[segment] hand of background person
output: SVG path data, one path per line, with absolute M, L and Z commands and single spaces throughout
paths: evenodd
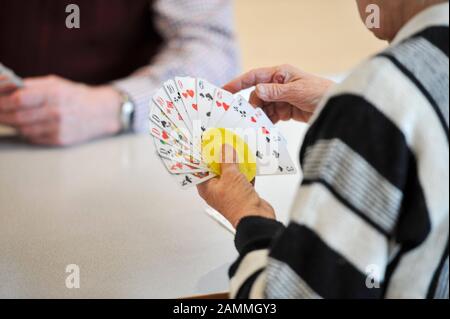
M 120 114 L 121 96 L 116 90 L 109 86 L 93 87 L 73 82 L 54 76 L 32 78 L 24 80 L 24 87 L 6 95 L 0 95 L 0 123 L 17 129 L 20 135 L 34 144 L 53 146 L 65 146 L 84 142 L 98 137 L 116 134 L 120 131 Z
M 276 123 L 280 121 L 287 121 L 292 119 L 303 122 L 308 122 L 322 98 L 334 83 L 330 80 L 306 73 L 292 66 L 286 65 L 276 67 L 256 69 L 247 73 L 225 85 L 224 89 L 232 93 L 236 93 L 242 90 L 256 86 L 255 91 L 251 94 L 250 103 L 255 106 L 261 107 L 272 121 Z
M 271 205 L 266 201 L 259 197 L 254 187 L 240 171 L 237 163 L 236 154 L 232 147 L 224 147 L 222 154 L 223 162 L 221 165 L 222 172 L 221 176 L 210 180 L 197 186 L 198 191 L 201 197 L 206 201 L 208 205 L 215 209 L 219 212 L 236 228 L 242 218 L 252 216 L 256 216 L 275 219 L 275 213 Z M 225 156 L 226 152 L 234 152 L 233 160 L 226 164 L 226 159 L 230 158 Z

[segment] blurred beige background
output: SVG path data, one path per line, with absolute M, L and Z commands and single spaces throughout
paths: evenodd
M 386 43 L 376 39 L 365 27 L 359 17 L 355 0 L 235 0 L 235 6 L 238 34 L 242 52 L 244 70 L 264 66 L 269 66 L 287 63 L 295 65 L 307 71 L 325 75 L 335 75 L 347 71 L 363 59 L 385 47 Z

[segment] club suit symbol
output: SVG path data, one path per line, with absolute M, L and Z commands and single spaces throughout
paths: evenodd
M 163 128 L 170 128 L 171 126 L 169 122 L 168 124 L 168 122 L 163 120 L 162 122 L 161 120 L 161 124 Z
M 188 176 L 186 176 L 185 179 L 182 184 L 183 187 L 188 185 L 191 184 L 192 184 L 192 179 Z

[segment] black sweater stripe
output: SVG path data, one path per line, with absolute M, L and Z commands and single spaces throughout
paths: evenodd
M 350 203 L 344 199 L 324 181 L 314 181 L 305 180 L 303 184 L 311 184 L 317 182 L 324 184 L 336 197 L 339 201 L 365 220 L 373 227 L 388 237 L 394 236 L 402 243 L 408 246 L 408 250 L 417 246 L 425 240 L 431 229 L 431 224 L 423 190 L 419 181 L 417 163 L 414 155 L 409 148 L 402 132 L 388 119 L 370 103 L 361 97 L 353 95 L 341 95 L 331 99 L 319 118 L 312 126 L 306 136 L 300 155 L 302 165 L 305 160 L 306 149 L 320 140 L 338 138 L 360 155 L 375 169 L 391 183 L 404 193 L 403 204 L 399 212 L 398 223 L 393 233 L 386 230 L 359 211 Z M 359 132 L 356 136 L 354 132 Z
M 238 225 L 236 230 L 235 245 L 240 255 L 237 261 L 233 263 L 229 270 L 229 277 L 232 278 L 237 271 L 240 264 L 245 256 L 250 252 L 257 250 L 265 249 L 269 248 L 275 237 L 280 233 L 285 230 L 285 226 L 281 223 L 273 220 L 255 216 L 251 216 L 242 219 Z
M 366 275 L 360 272 L 343 257 L 326 245 L 313 231 L 306 227 L 292 222 L 278 240 L 269 257 L 271 257 L 287 264 L 320 296 L 326 299 L 367 298 L 382 298 L 382 289 L 369 289 L 366 285 Z
M 427 299 L 433 299 L 438 288 L 439 281 L 441 273 L 443 270 L 444 265 L 449 255 L 449 244 L 447 239 L 447 245 L 445 250 L 441 258 L 439 265 L 434 274 L 429 289 L 427 296 Z
M 326 140 L 338 138 L 366 160 L 370 165 L 393 185 L 402 190 L 405 184 L 407 177 L 404 167 L 408 165 L 411 154 L 404 136 L 397 126 L 375 107 L 361 96 L 346 94 L 334 97 L 328 102 L 327 107 L 323 109 L 320 116 L 313 124 L 306 135 L 300 155 L 300 161 L 303 166 L 307 148 L 320 140 Z
M 408 167 L 404 169 L 408 172 L 408 177 L 406 185 L 404 189 L 404 196 L 398 219 L 395 235 L 397 243 L 402 244 L 404 254 L 417 247 L 425 241 L 430 233 L 432 228 L 429 211 L 423 189 L 419 180 L 417 164 L 415 158 L 411 156 Z
M 261 269 L 249 277 L 240 288 L 235 298 L 238 299 L 249 299 L 250 297 L 251 290 L 257 278 L 261 275 L 264 270 L 262 269 Z
M 395 232 L 396 242 L 401 245 L 401 249 L 393 260 L 387 266 L 385 278 L 385 287 L 390 285 L 391 279 L 401 260 L 408 252 L 417 247 L 425 241 L 432 230 L 432 226 L 423 191 L 418 179 L 415 159 L 411 157 L 411 164 L 409 167 L 409 176 L 407 185 L 405 189 L 404 198 L 397 225 Z
M 447 26 L 440 26 L 436 27 L 432 27 L 428 28 L 425 30 L 420 32 L 413 37 L 422 37 L 426 39 L 436 47 L 440 49 L 448 58 L 449 56 L 449 27 Z

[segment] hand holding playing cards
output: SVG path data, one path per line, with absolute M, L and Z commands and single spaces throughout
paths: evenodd
M 285 139 L 262 110 L 253 108 L 241 95 L 234 95 L 215 86 L 204 79 L 188 77 L 176 77 L 165 82 L 161 88 L 157 90 L 151 101 L 149 119 L 149 131 L 153 138 L 156 151 L 162 162 L 181 188 L 186 189 L 204 183 L 220 174 L 216 159 L 216 154 L 220 155 L 222 144 L 234 145 L 239 152 L 245 159 L 240 168 L 250 182 L 255 176 L 284 175 L 295 174 L 297 171 L 288 151 Z
M 219 212 L 236 228 L 242 218 L 250 216 L 258 216 L 273 219 L 275 219 L 275 213 L 271 205 L 267 202 L 259 197 L 252 184 L 248 182 L 244 175 L 240 172 L 236 159 L 231 163 L 224 163 L 221 165 L 222 173 L 220 177 L 217 177 L 197 186 L 200 196 L 213 208 Z M 234 152 L 232 148 L 228 147 L 224 147 L 224 153 L 229 151 Z
M 303 122 L 308 122 L 315 110 L 318 104 L 325 94 L 334 83 L 330 80 L 306 73 L 291 66 L 287 65 L 277 67 L 257 69 L 249 72 L 227 84 L 224 89 L 234 93 L 256 86 L 255 90 L 252 94 L 250 100 L 251 104 L 262 108 L 274 123 L 281 121 L 287 121 L 292 119 Z
M 24 87 L 9 94 L 0 96 L 0 123 L 16 128 L 20 134 L 32 143 L 53 146 L 64 146 L 83 142 L 98 137 L 117 133 L 120 129 L 120 105 L 121 99 L 120 94 L 110 87 L 91 87 L 66 80 L 53 76 L 29 79 L 24 81 Z

